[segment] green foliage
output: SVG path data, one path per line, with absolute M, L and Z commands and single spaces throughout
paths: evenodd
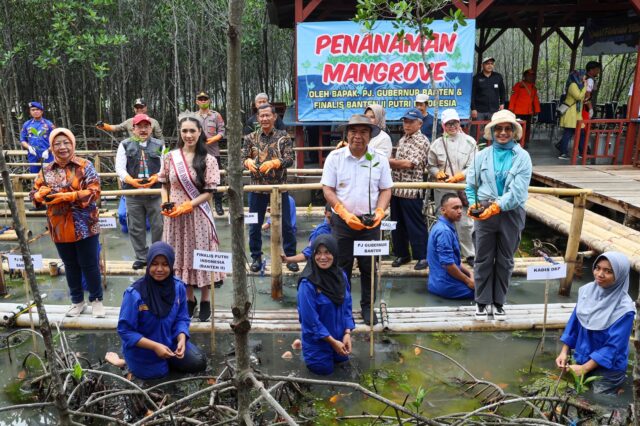
M 569 386 L 573 388 L 573 389 L 578 395 L 586 392 L 589 388 L 589 384 L 601 378 L 601 376 L 591 376 L 587 377 L 586 375 L 578 375 L 574 370 L 569 368 L 567 370 L 569 374 L 573 381 L 569 382 Z
M 83 376 L 84 373 L 82 368 L 79 362 L 76 362 L 73 367 L 73 370 L 71 374 L 73 378 L 77 380 L 81 380 Z
M 427 394 L 427 390 L 421 386 L 416 389 L 410 388 L 412 387 L 405 383 L 402 383 L 398 385 L 401 389 L 409 395 L 409 405 L 417 414 L 421 414 L 422 412 L 421 406 Z

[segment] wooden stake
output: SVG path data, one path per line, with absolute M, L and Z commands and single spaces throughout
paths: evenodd
M 103 289 L 107 289 L 107 259 L 106 255 L 107 247 L 106 248 L 105 238 L 103 234 L 104 230 L 100 233 L 101 245 L 101 254 L 100 256 L 102 261 L 100 265 L 103 271 L 103 276 L 102 283 Z
M 270 201 L 271 217 L 271 290 L 271 295 L 273 300 L 279 300 L 283 298 L 282 279 L 282 263 L 280 259 L 281 245 L 281 195 L 278 188 L 274 187 L 271 191 Z
M 371 256 L 372 263 L 371 267 L 370 296 L 370 354 L 370 358 L 373 358 L 374 352 L 374 326 L 373 322 L 374 312 L 374 292 L 375 286 L 374 288 L 375 282 L 375 256 Z
M 31 331 L 35 331 L 35 329 L 32 312 L 31 307 L 31 296 L 29 288 L 29 284 L 27 275 L 26 270 L 22 272 L 25 292 L 26 302 L 26 306 L 28 309 L 30 324 Z M 31 333 L 34 352 L 37 353 L 38 350 L 36 337 L 35 333 Z
M 210 340 L 211 338 L 211 352 L 212 356 L 215 356 L 216 348 L 215 325 L 215 277 L 214 272 L 210 272 L 211 279 L 210 280 L 211 284 L 210 295 L 211 317 Z
M 542 330 L 541 352 L 544 352 L 544 346 L 546 334 L 547 315 L 548 311 L 548 303 L 549 285 L 549 281 L 545 279 L 544 301 L 543 325 Z
M 565 263 L 567 263 L 567 274 L 566 278 L 562 280 L 560 285 L 559 294 L 563 296 L 569 296 L 570 294 L 572 281 L 575 273 L 577 256 L 580 242 L 580 238 L 584 217 L 586 201 L 586 194 L 581 194 L 574 196 L 574 203 L 565 255 Z

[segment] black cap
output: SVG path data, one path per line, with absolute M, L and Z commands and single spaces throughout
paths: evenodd
M 134 102 L 134 107 L 141 106 L 143 107 L 147 105 L 144 99 L 142 98 L 136 98 Z

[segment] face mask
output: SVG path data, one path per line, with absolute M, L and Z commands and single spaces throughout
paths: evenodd
M 205 110 L 209 108 L 210 104 L 208 101 L 207 103 L 201 104 L 199 105 L 200 109 L 201 109 Z

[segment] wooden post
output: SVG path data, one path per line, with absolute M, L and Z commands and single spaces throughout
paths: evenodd
M 26 214 L 25 201 L 23 197 L 15 196 L 15 202 L 19 218 L 24 228 L 26 234 L 29 235 L 31 234 L 28 228 L 27 218 Z M 23 189 L 21 181 L 19 177 L 12 177 L 11 179 L 13 188 L 17 192 L 21 192 Z
M 280 258 L 281 246 L 281 218 L 282 214 L 281 210 L 281 194 L 278 188 L 274 187 L 271 191 L 270 203 L 271 215 L 270 213 L 271 221 L 271 295 L 273 300 L 279 300 L 283 298 L 282 281 L 282 263 Z
M 216 348 L 215 327 L 215 277 L 214 272 L 211 272 L 210 279 L 211 286 L 210 291 L 211 320 L 210 318 L 211 324 L 210 334 L 211 344 L 211 351 L 212 357 L 215 357 Z
M 373 358 L 374 354 L 374 320 L 373 322 L 374 314 L 374 302 L 375 280 L 375 262 L 376 258 L 375 256 L 371 256 L 372 265 L 371 266 L 370 294 L 370 314 L 369 312 L 370 318 L 370 358 Z
M 548 309 L 549 282 L 548 280 L 545 280 L 544 301 L 543 327 L 542 329 L 541 352 L 544 352 L 544 346 L 546 335 L 546 329 Z
M 559 292 L 559 295 L 566 296 L 570 295 L 572 281 L 575 273 L 577 257 L 580 242 L 580 238 L 584 217 L 586 201 L 586 194 L 581 194 L 574 196 L 574 203 L 567 244 L 565 255 L 565 261 L 567 264 L 567 275 L 565 279 L 561 281 Z

